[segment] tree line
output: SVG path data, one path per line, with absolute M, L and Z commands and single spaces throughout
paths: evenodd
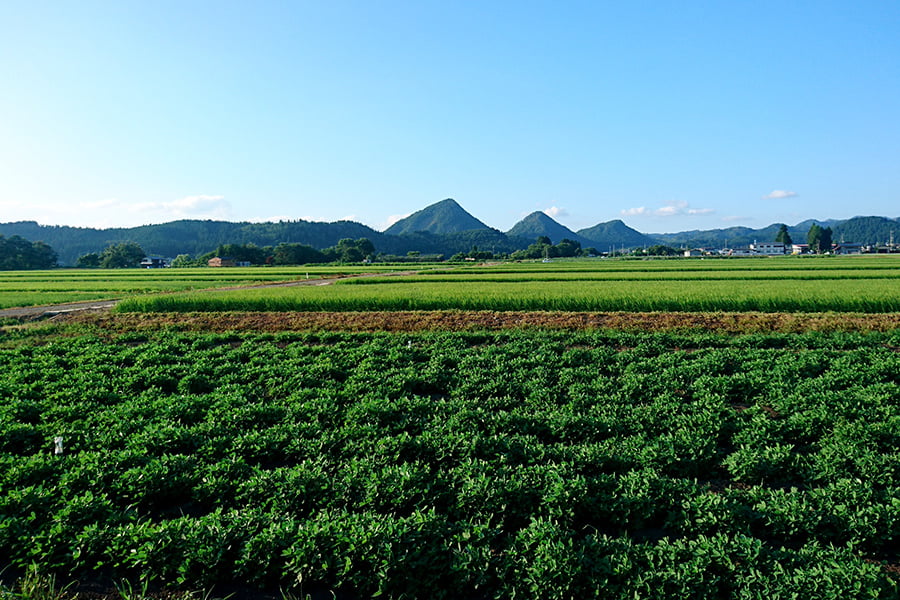
M 252 243 L 240 244 L 227 243 L 219 245 L 216 250 L 194 257 L 184 254 L 178 255 L 172 263 L 172 267 L 206 266 L 211 258 L 220 257 L 257 265 L 287 265 L 329 263 L 356 263 L 378 259 L 373 242 L 367 238 L 343 238 L 334 246 L 320 250 L 306 244 L 282 242 L 274 246 L 258 246 Z M 582 248 L 580 242 L 565 238 L 555 245 L 548 236 L 539 236 L 531 246 L 508 254 L 481 250 L 474 244 L 470 251 L 454 254 L 450 260 L 481 260 L 507 257 L 515 260 L 565 257 L 594 256 L 600 254 L 593 248 Z M 0 270 L 50 269 L 57 266 L 58 256 L 49 245 L 41 241 L 33 242 L 16 235 L 7 238 L 0 234 Z M 138 243 L 131 241 L 111 244 L 102 251 L 83 254 L 76 260 L 76 266 L 83 268 L 126 268 L 138 266 L 147 255 Z M 831 251 L 833 243 L 833 229 L 812 224 L 807 235 L 807 243 L 811 252 L 826 253 Z M 677 250 L 668 246 L 658 245 L 641 251 L 645 255 L 672 256 L 678 254 Z M 781 224 L 774 241 L 790 246 L 793 242 L 786 225 Z M 416 257 L 419 253 L 410 252 L 407 259 Z
M 813 222 L 807 234 L 807 244 L 810 252 L 820 254 L 832 251 L 833 243 L 833 232 L 830 226 L 824 228 Z M 794 243 L 788 231 L 787 225 L 781 224 L 774 240 L 777 243 L 783 243 L 786 247 L 790 246 Z
M 0 270 L 21 270 L 50 269 L 57 265 L 58 257 L 56 253 L 49 245 L 40 241 L 32 242 L 16 235 L 6 238 L 0 234 Z

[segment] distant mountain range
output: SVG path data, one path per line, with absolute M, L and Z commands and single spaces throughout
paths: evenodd
M 489 227 L 466 211 L 454 199 L 445 199 L 399 220 L 382 233 L 354 221 L 312 222 L 302 220 L 259 223 L 200 220 L 183 220 L 131 228 L 98 229 L 63 226 L 44 226 L 32 221 L 0 223 L 0 235 L 8 236 L 17 235 L 29 240 L 46 242 L 58 253 L 61 265 L 71 265 L 83 254 L 100 251 L 110 244 L 126 241 L 136 241 L 148 254 L 173 257 L 182 254 L 198 255 L 213 251 L 220 245 L 228 243 L 273 246 L 279 243 L 304 243 L 319 249 L 334 246 L 342 238 L 369 238 L 380 253 L 405 254 L 411 251 L 448 255 L 469 251 L 473 246 L 499 253 L 505 253 L 524 248 L 541 236 L 546 236 L 555 244 L 566 238 L 601 251 L 663 244 L 678 247 L 740 247 L 755 242 L 773 241 L 781 225 L 776 223 L 757 230 L 745 227 L 663 234 L 643 234 L 616 220 L 598 224 L 589 228 L 572 231 L 541 211 L 531 213 L 506 232 Z M 900 220 L 874 216 L 828 221 L 809 220 L 787 227 L 794 242 L 805 242 L 809 227 L 814 223 L 832 228 L 834 240 L 871 244 L 887 242 L 893 233 L 900 239 Z

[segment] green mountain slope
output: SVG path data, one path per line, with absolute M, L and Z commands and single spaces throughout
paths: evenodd
M 884 244 L 890 241 L 893 231 L 893 239 L 895 243 L 900 242 L 900 219 L 892 219 L 884 217 L 872 216 L 863 217 L 859 216 L 833 225 L 833 239 L 837 242 L 841 241 L 868 244 Z
M 553 244 L 557 244 L 563 239 L 569 239 L 581 243 L 583 247 L 596 245 L 595 243 L 579 235 L 556 221 L 542 211 L 535 211 L 522 219 L 506 232 L 509 236 L 522 238 L 533 241 L 542 235 L 549 238 Z
M 434 234 L 447 234 L 478 229 L 492 229 L 466 211 L 454 200 L 448 198 L 422 209 L 395 223 L 383 233 L 390 235 L 399 235 L 420 232 L 426 232 Z
M 883 243 L 889 241 L 891 229 L 895 231 L 895 238 L 900 238 L 900 220 L 878 217 L 854 217 L 847 220 L 824 220 L 808 219 L 787 228 L 794 243 L 806 243 L 807 234 L 811 225 L 816 224 L 822 227 L 832 227 L 834 240 L 867 244 Z M 757 229 L 745 227 L 735 227 L 711 230 L 698 230 L 661 234 L 648 234 L 660 243 L 674 246 L 718 248 L 746 246 L 754 242 L 773 242 L 781 224 L 776 223 L 763 228 Z
M 219 245 L 228 243 L 241 244 L 252 243 L 258 246 L 275 245 L 281 242 L 308 244 L 319 249 L 335 245 L 342 238 L 369 238 L 380 251 L 390 251 L 397 242 L 393 239 L 386 240 L 384 235 L 360 223 L 345 221 L 330 223 L 299 221 L 288 221 L 259 223 L 188 220 L 129 228 L 97 229 L 62 226 L 43 226 L 31 221 L 0 224 L 0 235 L 19 235 L 27 239 L 46 242 L 58 253 L 60 265 L 73 265 L 79 256 L 91 252 L 99 252 L 110 244 L 132 240 L 139 244 L 147 254 L 172 257 L 182 254 L 198 255 L 215 250 Z
M 577 234 L 588 240 L 598 251 L 605 252 L 611 249 L 630 248 L 653 245 L 659 242 L 627 226 L 620 219 L 607 222 L 598 224 L 590 228 L 579 230 Z

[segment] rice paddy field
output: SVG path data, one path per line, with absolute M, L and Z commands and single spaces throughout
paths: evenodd
M 493 266 L 432 270 L 408 277 L 344 279 L 328 287 L 264 288 L 197 293 L 191 292 L 132 297 L 121 303 L 117 310 L 128 312 L 257 311 L 386 311 L 409 310 L 582 311 L 624 311 L 837 312 L 882 313 L 900 312 L 900 256 L 865 256 L 851 257 L 620 261 L 601 260 L 543 263 L 502 264 Z
M 61 269 L 42 271 L 0 271 L 0 309 L 6 308 L 94 300 L 119 299 L 140 294 L 194 290 L 289 281 L 325 279 L 349 274 L 386 272 L 415 269 L 416 265 L 401 267 L 379 266 L 319 266 L 284 268 L 227 268 L 223 269 L 205 268 L 177 269 L 121 269 L 103 270 Z
M 900 587 L 900 256 L 698 260 L 610 260 L 431 267 L 411 274 L 407 265 L 356 278 L 367 268 L 78 271 L 0 274 L 0 299 L 28 292 L 42 305 L 55 293 L 124 298 L 114 312 L 62 315 L 46 321 L 0 323 L 0 597 L 96 600 L 141 598 L 263 600 L 463 598 L 467 600 L 532 599 L 808 598 L 897 599 Z M 307 281 L 319 284 L 242 288 L 247 285 Z

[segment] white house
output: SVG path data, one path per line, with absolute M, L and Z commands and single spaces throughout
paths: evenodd
M 757 253 L 763 255 L 784 255 L 786 250 L 784 243 L 776 242 L 766 243 L 768 242 L 760 243 L 755 242 L 750 245 L 750 249 Z

